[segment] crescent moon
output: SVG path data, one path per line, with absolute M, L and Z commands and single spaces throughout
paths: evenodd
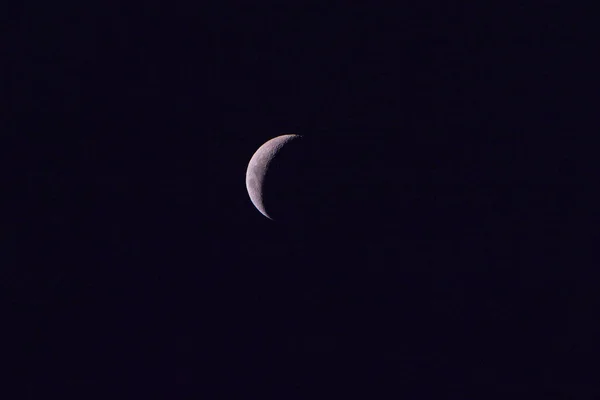
M 273 220 L 265 206 L 264 189 L 264 185 L 265 177 L 273 160 L 282 148 L 292 141 L 302 138 L 302 135 L 292 134 L 287 134 L 273 138 L 262 145 L 253 155 L 249 163 L 246 174 L 246 187 L 251 200 L 254 206 L 266 217 Z

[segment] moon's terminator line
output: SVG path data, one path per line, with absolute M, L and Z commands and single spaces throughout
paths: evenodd
M 273 160 L 278 154 L 284 146 L 295 140 L 301 139 L 302 135 L 291 134 L 287 134 L 273 138 L 262 145 L 253 155 L 249 163 L 246 174 L 246 186 L 251 200 L 255 207 L 267 218 L 273 219 L 267 208 L 265 200 L 265 181 Z

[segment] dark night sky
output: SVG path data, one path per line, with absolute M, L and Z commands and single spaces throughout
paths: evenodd
M 586 231 L 576 213 L 585 181 L 578 179 L 572 121 L 577 120 L 578 74 L 571 71 L 588 57 L 572 44 L 587 28 L 562 7 L 453 8 L 448 6 L 361 10 L 350 7 L 239 6 L 204 8 L 198 5 L 149 2 L 134 7 L 105 3 L 64 8 L 22 5 L 2 11 L 3 133 L 6 211 L 2 215 L 1 296 L 7 314 L 14 374 L 28 387 L 62 386 L 101 393 L 123 386 L 134 393 L 158 391 L 174 399 L 187 394 L 208 396 L 223 387 L 253 399 L 255 393 L 310 394 L 325 387 L 380 390 L 391 382 L 408 394 L 466 393 L 476 389 L 504 392 L 585 393 L 594 392 L 592 367 L 585 368 L 597 330 L 592 317 L 598 301 L 584 266 L 587 256 L 573 250 L 574 231 Z M 254 151 L 267 140 L 284 133 L 301 133 L 325 151 L 324 161 L 338 172 L 335 222 L 287 226 L 267 220 L 252 206 L 245 188 L 245 169 Z

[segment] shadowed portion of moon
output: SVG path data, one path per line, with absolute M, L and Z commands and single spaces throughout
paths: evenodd
M 348 156 L 354 153 L 336 144 L 299 135 L 282 135 L 266 142 L 254 154 L 249 163 L 246 175 L 246 185 L 250 198 L 257 209 L 267 218 L 293 226 L 324 225 L 345 219 L 351 214 L 356 214 L 353 199 L 362 185 L 357 185 L 356 171 L 361 165 Z
M 334 188 L 339 189 L 339 180 L 331 179 L 332 169 L 328 162 L 336 163 L 335 149 L 330 148 L 321 141 L 317 142 L 304 136 L 296 135 L 283 135 L 268 141 L 257 150 L 251 159 L 246 174 L 246 185 L 250 198 L 255 206 L 264 216 L 278 222 L 295 225 L 300 224 L 304 225 L 318 221 L 323 221 L 327 215 L 332 215 L 332 205 L 328 193 Z

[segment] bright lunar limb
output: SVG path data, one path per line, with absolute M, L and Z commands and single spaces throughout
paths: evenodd
M 274 159 L 283 148 L 291 142 L 302 138 L 302 135 L 291 134 L 287 134 L 273 138 L 262 145 L 253 155 L 249 163 L 246 174 L 246 185 L 248 193 L 253 204 L 266 218 L 273 219 L 266 206 L 265 197 L 265 179 L 268 173 Z

